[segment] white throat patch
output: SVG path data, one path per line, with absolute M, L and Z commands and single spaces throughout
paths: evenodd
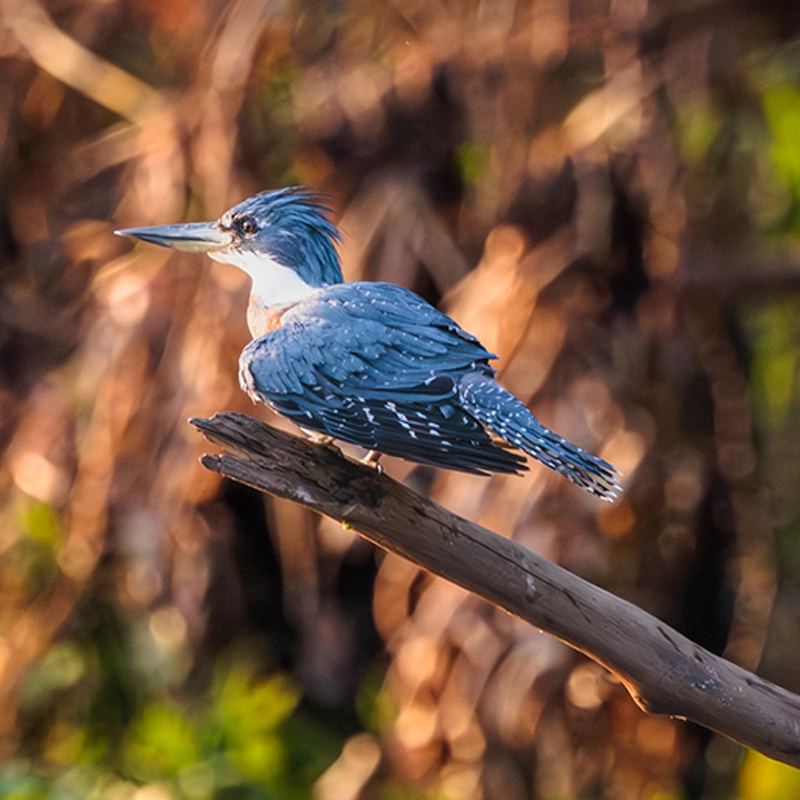
M 315 288 L 305 283 L 295 271 L 278 263 L 267 256 L 251 252 L 229 251 L 208 252 L 212 260 L 233 265 L 244 271 L 251 277 L 252 283 L 251 294 L 260 305 L 265 307 L 298 302 L 314 292 Z

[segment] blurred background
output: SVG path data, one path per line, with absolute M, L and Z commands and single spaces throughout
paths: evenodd
M 708 648 L 796 692 L 800 683 L 800 6 L 781 0 L 1 0 L 0 24 L 0 798 L 423 800 L 797 798 L 800 774 L 687 724 L 643 715 L 612 676 L 565 646 L 400 560 L 376 552 L 341 527 L 206 473 L 197 458 L 209 449 L 186 419 L 236 409 L 284 425 L 237 389 L 237 357 L 245 342 L 246 278 L 234 268 L 113 237 L 114 227 L 210 219 L 255 191 L 301 183 L 328 195 L 345 238 L 341 250 L 347 278 L 399 282 L 445 310 L 498 354 L 499 379 L 555 431 L 610 460 L 625 474 L 623 499 L 605 505 L 535 464 L 524 478 L 477 478 L 386 460 L 386 471 L 454 511 L 511 538 L 659 616 Z

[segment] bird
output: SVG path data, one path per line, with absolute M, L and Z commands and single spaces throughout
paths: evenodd
M 621 491 L 618 472 L 609 462 L 589 453 L 542 425 L 524 403 L 501 386 L 490 363 L 495 357 L 477 339 L 410 289 L 384 282 L 344 281 L 337 247 L 341 240 L 324 196 L 300 186 L 261 192 L 231 208 L 216 221 L 121 229 L 114 233 L 181 251 L 206 253 L 213 260 L 238 267 L 252 279 L 246 319 L 252 337 L 238 360 L 240 385 L 253 401 L 263 403 L 324 443 L 339 440 L 368 449 L 367 461 L 376 462 L 382 453 L 426 465 L 480 475 L 521 473 L 528 469 L 525 453 L 601 499 L 612 501 Z

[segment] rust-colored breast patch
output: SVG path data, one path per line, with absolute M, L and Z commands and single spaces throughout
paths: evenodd
M 294 303 L 284 304 L 267 307 L 262 306 L 251 297 L 248 305 L 247 318 L 248 326 L 253 338 L 258 338 L 272 332 L 281 327 L 283 317 L 289 309 L 295 305 Z

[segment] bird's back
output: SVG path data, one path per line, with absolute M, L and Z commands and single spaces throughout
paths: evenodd
M 459 383 L 463 375 L 478 373 L 493 381 L 493 371 L 487 361 L 494 356 L 453 321 L 407 289 L 389 284 L 357 282 L 323 288 L 282 313 L 280 325 L 249 344 L 240 358 L 240 380 L 251 398 L 263 401 L 301 426 L 371 449 L 422 463 L 473 472 L 515 472 L 525 469 L 524 457 L 496 444 L 483 425 L 461 407 Z
M 612 498 L 619 488 L 613 467 L 553 433 L 537 421 L 525 406 L 496 382 L 489 360 L 494 357 L 471 335 L 411 291 L 391 284 L 356 282 L 323 288 L 278 314 L 280 322 L 248 345 L 240 359 L 240 377 L 245 391 L 303 427 L 370 449 L 422 463 L 470 472 L 515 473 L 527 469 L 524 458 L 508 446 L 519 448 L 598 496 Z

